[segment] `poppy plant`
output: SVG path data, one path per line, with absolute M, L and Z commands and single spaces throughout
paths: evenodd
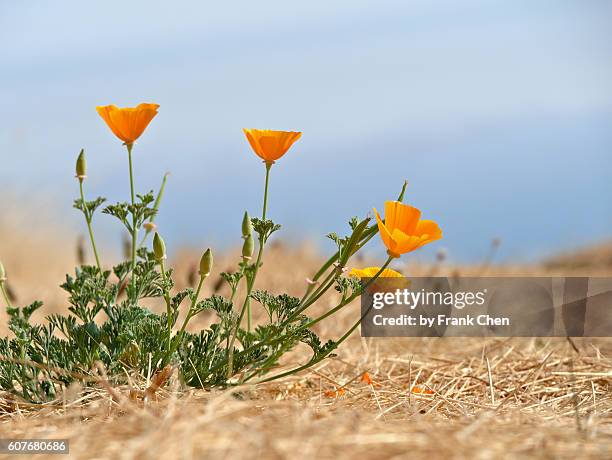
M 393 258 L 397 258 L 404 254 L 415 250 L 431 242 L 442 238 L 442 232 L 435 221 L 431 220 L 420 220 L 421 212 L 419 209 L 404 204 L 398 201 L 387 201 L 385 204 L 385 221 L 382 220 L 377 210 L 373 209 L 376 215 L 379 231 L 383 242 L 387 248 L 389 256 Z
M 301 136 L 302 132 L 250 129 L 244 128 L 243 130 L 249 143 L 256 154 L 268 164 L 272 164 L 278 159 L 282 157 L 289 149 Z
M 114 105 L 102 106 L 97 106 L 96 110 L 114 134 L 123 141 L 128 153 L 131 200 L 131 205 L 135 207 L 136 199 L 133 170 L 132 153 L 134 142 L 140 137 L 151 121 L 157 114 L 159 104 L 142 103 L 137 106 L 132 108 L 120 108 Z M 131 271 L 134 272 L 136 261 L 138 229 L 136 215 L 133 215 L 131 230 L 132 241 L 131 248 Z
M 126 144 L 132 144 L 140 137 L 151 121 L 157 115 L 159 106 L 158 104 L 142 103 L 137 106 L 132 108 L 120 108 L 114 105 L 102 106 L 95 107 L 98 113 L 116 136 Z
M 270 170 L 275 161 L 284 155 L 293 144 L 296 141 L 301 137 L 301 132 L 267 130 L 251 129 L 243 128 L 243 131 L 249 143 L 256 154 L 264 160 L 266 169 L 262 215 L 261 221 L 266 221 L 266 214 L 267 210 Z M 250 282 L 247 286 L 247 296 L 239 317 L 239 325 L 242 320 L 246 311 L 248 329 L 250 332 L 251 326 L 251 307 L 248 299 L 254 284 Z M 259 242 L 259 249 L 257 255 L 253 276 L 255 278 L 262 260 L 265 238 L 260 235 Z M 248 246 L 244 248 L 243 257 L 246 253 L 245 260 L 249 260 L 252 255 L 253 250 L 252 245 L 254 242 L 247 237 L 245 239 Z M 233 353 L 233 348 L 230 346 L 230 363 L 228 367 L 228 374 L 231 374 Z M 232 347 L 236 338 L 235 333 L 230 340 Z
M 79 266 L 63 285 L 70 306 L 65 313 L 49 316 L 50 328 L 29 323 L 31 315 L 42 303 L 12 308 L 13 299 L 6 283 L 6 272 L 0 262 L 0 302 L 6 304 L 13 338 L 0 338 L 0 348 L 7 356 L 0 357 L 0 391 L 35 404 L 56 400 L 72 381 L 92 380 L 98 382 L 96 366 L 89 375 L 93 357 L 108 371 L 104 381 L 106 387 L 122 385 L 134 375 L 150 375 L 152 384 L 140 395 L 146 400 L 154 397 L 176 369 L 181 384 L 208 389 L 228 386 L 265 383 L 299 373 L 318 364 L 331 355 L 360 325 L 365 316 L 361 315 L 339 337 L 323 342 L 313 328 L 348 306 L 361 295 L 400 281 L 403 288 L 410 282 L 388 267 L 398 255 L 442 236 L 435 222 L 420 220 L 420 211 L 400 203 L 387 202 L 387 223 L 377 220 L 391 254 L 380 267 L 366 267 L 353 270 L 350 275 L 363 279 L 345 278 L 346 267 L 378 231 L 370 216 L 349 220 L 350 233 L 343 237 L 333 233 L 328 235 L 337 245 L 336 251 L 317 269 L 301 299 L 287 294 L 274 294 L 260 288 L 259 269 L 280 270 L 278 264 L 264 264 L 264 249 L 270 238 L 281 227 L 267 216 L 270 171 L 275 161 L 284 155 L 301 136 L 301 132 L 244 129 L 244 133 L 255 152 L 263 161 L 266 170 L 261 215 L 253 219 L 245 211 L 242 223 L 243 250 L 236 264 L 220 275 L 209 297 L 200 300 L 204 283 L 213 273 L 213 254 L 209 248 L 201 257 L 199 266 L 190 271 L 188 287 L 179 289 L 172 277 L 168 249 L 154 222 L 164 193 L 166 174 L 156 195 L 152 192 L 136 194 L 132 148 L 158 112 L 158 104 L 140 104 L 135 107 L 100 106 L 95 109 L 127 151 L 130 193 L 129 199 L 104 206 L 102 213 L 116 218 L 131 235 L 131 248 L 125 251 L 125 260 L 112 267 L 102 266 L 94 238 L 93 215 L 107 199 L 103 197 L 87 200 L 84 189 L 88 168 L 84 149 L 79 152 L 74 171 L 79 184 L 79 196 L 72 205 L 84 215 L 96 264 L 86 265 L 85 255 L 79 255 Z M 204 311 L 214 311 L 218 320 L 192 333 L 187 332 L 190 320 Z M 313 353 L 306 362 L 293 365 L 284 356 L 301 344 L 308 346 Z M 325 306 L 311 316 L 307 310 L 334 288 L 340 295 L 324 297 Z M 323 394 L 335 398 L 354 394 L 345 386 L 338 386 Z M 251 305 L 264 311 L 269 319 L 251 324 Z M 153 312 L 145 304 L 165 302 L 165 312 Z M 378 385 L 366 371 L 360 380 L 374 389 Z M 31 346 L 23 347 L 22 332 L 37 331 L 29 335 Z M 225 296 L 217 294 L 225 281 L 232 293 Z M 405 182 L 397 199 L 402 202 L 406 188 Z M 147 234 L 153 235 L 152 245 L 147 244 Z M 279 367 L 281 361 L 284 369 L 265 376 Z M 139 245 L 138 236 L 144 229 L 145 233 Z M 56 337 L 55 330 L 63 331 L 62 337 Z M 79 243 L 79 254 L 85 252 Z

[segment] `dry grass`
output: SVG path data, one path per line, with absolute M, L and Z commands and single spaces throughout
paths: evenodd
M 578 354 L 562 339 L 364 339 L 354 335 L 340 349 L 337 358 L 325 361 L 312 370 L 278 382 L 230 391 L 187 391 L 173 375 L 168 386 L 146 401 L 133 395 L 146 387 L 147 376 L 136 377 L 131 388 L 70 388 L 62 402 L 42 408 L 2 404 L 0 419 L 0 437 L 68 438 L 73 458 L 264 458 L 496 458 L 609 458 L 612 446 L 612 340 L 577 340 Z M 57 284 L 75 259 L 41 237 L 25 236 L 1 225 L 0 230 L 0 256 L 9 270 L 13 286 L 23 302 L 38 296 L 49 302 L 47 312 L 64 308 Z M 266 255 L 262 285 L 272 290 L 301 294 L 305 277 L 310 274 L 319 257 L 306 247 L 294 251 L 278 245 Z M 357 316 L 357 305 L 352 305 L 318 331 L 325 337 L 337 336 Z M 199 253 L 185 250 L 176 259 L 178 279 L 186 281 Z M 488 271 L 549 274 L 555 267 L 496 267 Z M 438 272 L 480 272 L 482 267 L 438 267 Z M 217 270 L 225 270 L 237 254 L 216 257 Z M 432 267 L 409 266 L 410 274 L 431 273 Z M 328 309 L 332 298 L 324 298 L 315 308 Z M 361 380 L 364 371 L 370 374 L 372 386 Z M 598 274 L 611 274 L 611 267 L 598 267 Z M 433 394 L 410 392 L 414 386 Z M 44 264 L 31 262 L 43 256 Z M 293 360 L 302 359 L 299 350 Z M 586 270 L 582 260 L 578 269 Z

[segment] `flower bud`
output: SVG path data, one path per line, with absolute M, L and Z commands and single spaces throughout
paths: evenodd
M 248 235 L 244 242 L 242 250 L 242 255 L 243 259 L 248 260 L 252 257 L 254 250 L 254 240 L 252 235 Z
M 200 260 L 199 273 L 201 277 L 205 277 L 209 275 L 212 268 L 213 262 L 213 256 L 210 248 L 205 251 Z
M 157 225 L 153 222 L 147 222 L 143 224 L 143 226 L 145 229 L 147 233 L 149 233 L 157 229 Z
M 242 223 L 242 234 L 244 239 L 247 239 L 252 233 L 253 229 L 250 217 L 246 211 L 245 211 Z
M 0 264 L 0 283 L 4 282 L 6 279 L 6 273 L 3 265 L 1 261 Z
M 153 240 L 153 249 L 155 257 L 158 261 L 160 261 L 166 258 L 166 251 L 165 244 L 163 240 L 156 231 Z
M 81 149 L 81 150 L 76 162 L 76 177 L 82 182 L 87 176 L 87 167 L 85 153 L 84 149 Z

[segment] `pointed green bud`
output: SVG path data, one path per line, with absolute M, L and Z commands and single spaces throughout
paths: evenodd
M 204 253 L 201 258 L 199 268 L 199 273 L 201 277 L 207 277 L 210 273 L 212 268 L 213 262 L 213 256 L 211 251 L 209 247 Z
M 3 265 L 1 261 L 0 264 L 0 283 L 4 282 L 6 279 L 6 273 Z
M 242 252 L 242 256 L 245 261 L 251 259 L 252 256 L 254 252 L 254 240 L 252 234 L 250 234 L 245 240 L 243 245 Z
M 155 257 L 158 261 L 160 261 L 166 258 L 166 251 L 165 244 L 163 240 L 160 235 L 156 232 L 153 239 L 153 249 Z
M 246 239 L 252 234 L 253 230 L 253 229 L 250 217 L 246 211 L 245 211 L 242 223 L 242 234 L 244 239 Z
M 85 153 L 84 149 L 81 149 L 81 150 L 76 162 L 76 177 L 82 182 L 87 176 L 87 167 Z
M 404 197 L 408 182 L 409 181 L 405 180 L 402 187 L 401 191 L 398 197 L 397 201 L 402 202 L 403 202 Z

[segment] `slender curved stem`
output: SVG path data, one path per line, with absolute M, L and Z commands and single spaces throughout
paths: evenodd
M 300 313 L 317 300 L 334 282 L 333 272 L 327 276 L 323 286 L 319 287 L 313 296 L 309 296 L 315 288 L 314 283 L 308 286 L 301 300 L 302 307 L 299 309 Z M 349 255 L 349 257 L 360 250 L 378 231 L 378 227 L 375 225 L 365 231 Z M 299 328 L 308 328 L 331 315 L 351 302 L 358 296 L 353 295 L 348 298 L 341 301 L 339 305 L 315 320 L 311 321 Z M 336 261 L 340 259 L 340 251 L 338 251 L 329 258 L 313 277 L 312 281 L 318 281 Z M 276 337 L 276 339 L 262 341 L 244 350 L 237 352 L 239 356 L 266 345 L 272 345 L 283 340 Z M 271 380 L 300 371 L 309 367 L 322 359 L 315 362 L 310 362 L 305 365 L 298 368 L 270 378 L 262 381 Z M 382 272 L 390 263 L 392 259 L 391 256 L 376 274 L 362 287 L 362 291 L 368 287 Z M 228 380 L 231 375 L 233 354 L 233 345 L 229 351 L 228 368 Z M 397 200 L 402 203 L 408 182 L 404 182 L 400 193 Z M 361 319 L 341 338 L 339 343 L 347 338 L 361 322 Z M 216 366 L 211 372 L 217 371 L 220 366 Z
M 167 356 L 170 356 L 177 349 L 181 342 L 186 328 L 190 319 L 191 319 L 193 310 L 197 302 L 203 283 L 207 276 L 201 276 L 196 290 L 191 302 L 189 309 L 181 327 L 177 335 L 175 340 L 169 349 Z
M 179 332 L 180 338 L 183 335 L 187 325 L 192 316 L 192 311 L 196 304 L 204 281 L 206 277 L 205 276 L 201 276 L 196 290 L 189 309 L 181 328 Z
M 309 295 L 311 296 L 305 295 L 304 297 L 300 302 L 301 305 L 309 305 L 320 298 L 322 294 L 328 290 L 331 286 L 336 278 L 335 270 L 332 270 L 324 280 L 320 284 L 317 290 Z
M 338 251 L 330 257 L 315 274 L 312 279 L 313 283 L 308 286 L 301 300 L 303 303 L 315 287 L 314 281 L 315 283 L 340 257 L 340 251 Z M 373 226 L 365 232 L 360 240 L 359 244 L 357 244 L 351 255 L 359 251 L 378 231 L 377 225 Z M 402 202 L 404 197 L 407 186 L 407 181 L 405 181 L 396 201 Z
M 266 163 L 266 173 L 265 180 L 264 197 L 263 201 L 262 220 L 265 220 L 266 218 L 267 202 L 268 198 L 269 178 L 269 174 L 271 169 L 272 163 Z
M 334 348 L 329 350 L 327 354 L 321 356 L 316 359 L 294 369 L 258 381 L 255 383 L 262 383 L 266 382 L 287 376 L 308 368 L 321 361 L 330 353 L 349 337 L 359 325 L 365 317 L 371 310 L 372 305 L 368 309 L 350 329 L 340 338 L 336 342 Z M 301 326 L 300 329 L 305 329 L 311 327 L 342 308 L 355 299 L 358 295 L 353 295 L 347 299 L 342 301 L 338 306 L 319 317 Z M 393 259 L 393 257 L 389 257 L 385 263 L 373 277 L 362 287 L 361 292 L 362 292 L 377 279 L 390 263 Z M 254 377 L 258 373 L 255 373 L 244 379 L 243 383 Z
M 83 182 L 80 178 L 79 182 L 80 194 L 85 216 L 89 234 L 92 247 L 98 269 L 102 274 L 102 270 L 97 248 L 95 242 L 93 231 L 91 223 L 92 223 L 92 217 L 89 212 L 85 207 L 85 201 L 83 187 Z
M 266 219 L 267 204 L 268 200 L 269 180 L 269 176 L 272 163 L 266 163 L 266 169 L 265 182 L 263 203 L 262 216 L 262 220 L 265 221 Z M 257 263 L 256 265 L 252 283 L 253 285 L 258 270 L 263 252 L 264 243 L 263 236 L 260 240 L 260 246 L 257 259 Z M 250 333 L 251 329 L 252 320 L 251 313 L 251 304 L 250 299 L 247 295 L 247 329 Z M 250 295 L 250 289 L 249 292 Z
M 132 214 L 132 233 L 131 258 L 131 262 L 132 282 L 134 282 L 134 272 L 136 261 L 136 250 L 138 229 L 137 228 L 136 216 L 134 212 Z M 130 186 L 131 196 L 131 203 L 133 207 L 135 204 L 135 191 L 133 173 L 133 166 L 132 155 L 133 143 L 127 144 L 126 145 L 128 153 L 129 165 Z
M 168 342 L 168 348 L 170 351 L 171 344 L 172 320 L 171 313 L 171 303 L 168 291 L 164 289 L 164 298 L 166 303 L 167 315 Z M 163 259 L 161 259 L 158 261 L 160 269 L 164 283 L 166 284 L 168 279 L 165 270 Z
M 351 302 L 362 292 L 371 285 L 373 281 L 377 279 L 380 275 L 387 267 L 393 259 L 393 257 L 388 257 L 387 261 L 383 265 L 373 277 L 369 281 L 365 283 L 360 292 L 360 293 L 352 295 L 340 303 L 339 305 L 328 311 L 324 314 L 317 318 L 312 320 L 300 327 L 300 329 L 304 329 L 309 328 L 331 315 L 346 305 Z
M 296 331 L 302 330 L 310 327 L 327 317 L 338 311 L 345 306 L 349 304 L 361 294 L 357 293 L 342 301 L 335 307 L 320 317 L 305 324 L 296 329 Z M 283 342 L 283 337 L 272 339 L 264 340 L 255 344 L 248 348 L 239 352 L 238 351 L 238 356 L 248 353 L 263 346 L 270 345 L 274 345 L 279 342 Z M 376 274 L 365 283 L 362 287 L 361 292 L 371 285 L 380 275 L 393 259 L 390 256 L 385 263 Z M 222 365 L 218 365 L 210 370 L 211 373 L 217 371 Z M 282 327 L 287 324 L 287 320 L 280 326 Z M 311 363 L 305 367 L 310 367 Z M 246 378 L 243 382 L 247 380 Z
M 164 174 L 161 185 L 154 203 L 153 209 L 158 212 L 161 201 L 163 197 L 168 176 L 170 173 L 168 172 Z M 147 228 L 145 234 L 138 245 L 139 248 L 145 244 L 148 237 L 152 230 L 151 228 Z M 156 214 L 149 219 L 149 223 L 154 223 L 155 218 Z
M 228 348 L 228 368 L 227 379 L 231 378 L 233 371 L 234 344 L 236 339 L 237 333 L 246 312 L 248 311 L 248 330 L 250 331 L 251 320 L 250 303 L 250 295 L 254 286 L 258 271 L 261 264 L 265 243 L 264 239 L 265 235 L 261 234 L 259 240 L 259 249 L 252 276 L 247 280 L 247 290 L 244 302 L 236 326 L 233 331 Z M 273 163 L 266 163 L 266 173 L 264 193 L 262 215 L 262 220 L 265 221 L 267 208 L 270 168 L 271 169 Z

